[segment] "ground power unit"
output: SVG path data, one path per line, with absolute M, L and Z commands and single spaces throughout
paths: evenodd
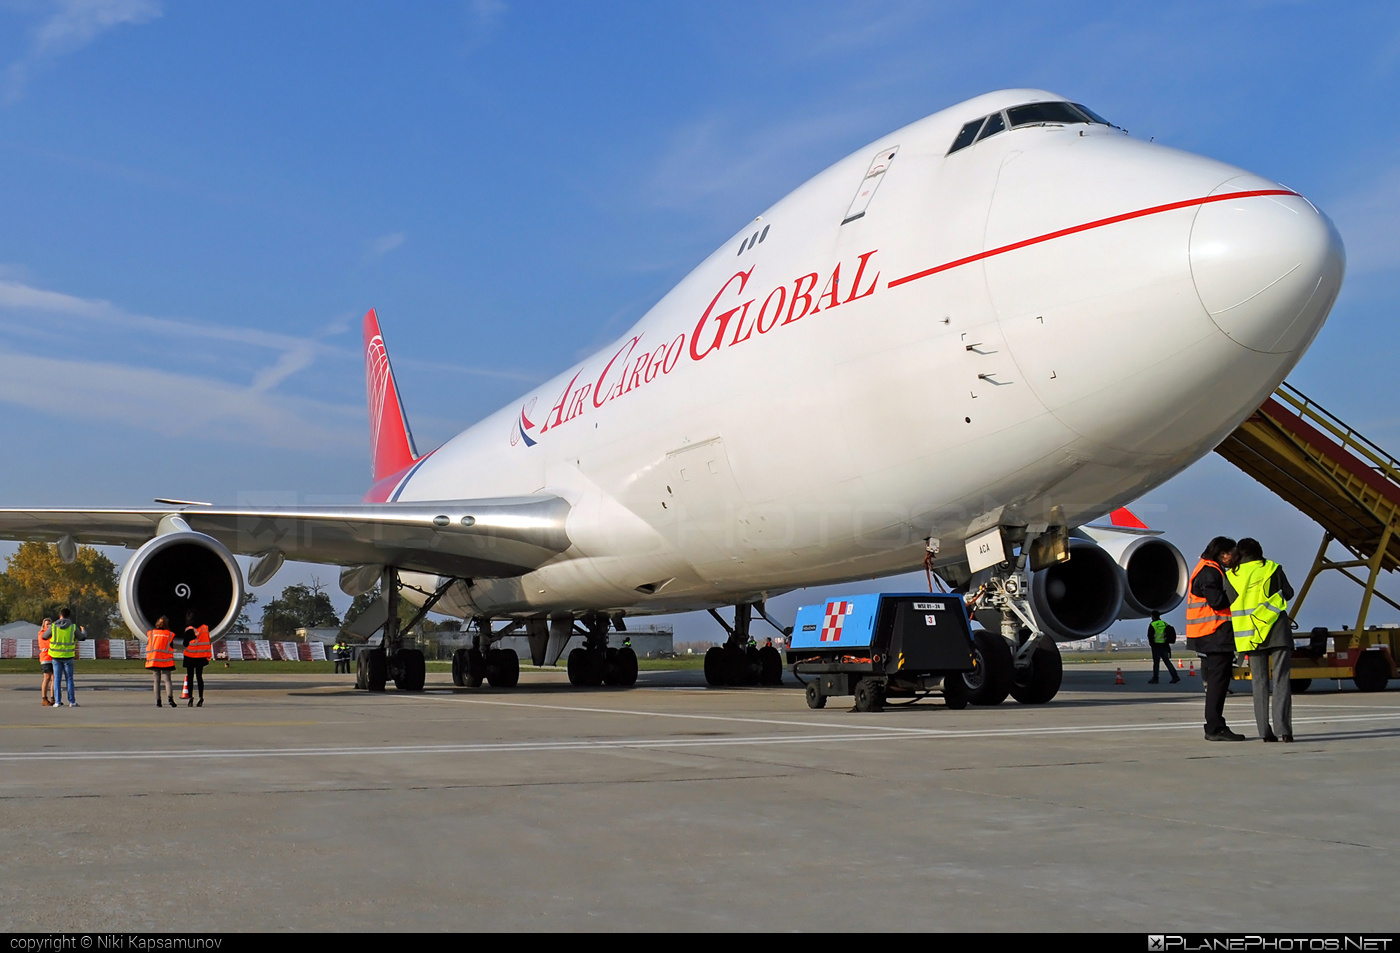
M 796 678 L 805 684 L 807 703 L 813 709 L 823 708 L 829 696 L 854 696 L 856 711 L 876 711 L 891 699 L 914 701 L 940 690 L 947 706 L 956 710 L 967 706 L 968 692 L 963 675 L 974 670 L 976 664 L 969 619 L 961 597 L 955 594 L 857 594 L 799 608 L 786 658 Z

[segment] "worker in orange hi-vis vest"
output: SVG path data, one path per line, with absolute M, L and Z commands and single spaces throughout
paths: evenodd
M 1223 709 L 1231 678 L 1235 649 L 1231 604 L 1236 596 L 1226 577 L 1226 571 L 1233 563 L 1236 544 L 1232 538 L 1217 536 L 1210 541 L 1192 574 L 1187 594 L 1186 633 L 1189 647 L 1202 656 L 1202 676 L 1206 691 L 1204 735 L 1206 741 L 1244 741 L 1245 736 L 1231 730 L 1225 722 Z
M 196 625 L 193 610 L 186 613 L 186 626 L 183 637 L 184 643 L 183 662 L 189 687 L 188 705 L 202 707 L 204 699 L 204 669 L 212 658 L 212 647 L 208 625 Z M 197 681 L 198 701 L 195 700 L 195 685 Z
M 51 707 L 54 703 L 53 693 L 54 671 L 53 661 L 49 652 L 50 639 L 49 634 L 52 622 L 51 618 L 44 618 L 37 637 L 41 667 L 41 704 L 45 707 Z
M 172 676 L 174 666 L 173 643 L 176 636 L 169 629 L 168 619 L 163 616 L 157 620 L 156 628 L 147 633 L 146 668 L 153 671 L 156 706 L 162 707 L 161 691 L 162 679 L 165 684 L 165 691 L 171 707 L 175 708 L 175 701 L 173 697 Z

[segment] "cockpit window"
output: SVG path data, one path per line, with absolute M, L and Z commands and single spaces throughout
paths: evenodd
M 1028 104 L 1007 109 L 1007 115 L 1013 128 L 1027 125 L 1044 124 L 1081 124 L 1102 121 L 1091 118 L 1087 111 L 1082 111 L 1066 101 Z
M 949 155 L 1006 129 L 1008 120 L 1012 128 L 1024 126 L 1050 124 L 1099 124 L 1111 126 L 1109 122 L 1082 105 L 1065 102 L 1045 102 L 1020 105 L 1006 110 L 1004 116 L 1000 112 L 969 122 L 962 127 L 948 152 Z
M 1005 129 L 1005 123 L 1001 113 L 995 113 L 988 117 L 987 121 L 977 138 L 980 141 Z
M 978 130 L 982 127 L 985 116 L 964 125 L 957 136 L 948 153 L 951 154 L 972 144 L 975 140 Z
M 1074 106 L 1090 118 L 1095 123 L 1112 126 L 1111 123 L 1083 105 L 1075 102 Z

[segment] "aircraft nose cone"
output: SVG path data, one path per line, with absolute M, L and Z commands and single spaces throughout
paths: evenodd
M 1215 324 L 1233 340 L 1255 351 L 1285 354 L 1306 347 L 1322 324 L 1340 288 L 1346 258 L 1341 240 L 1330 220 L 1299 195 L 1254 195 L 1205 203 L 1197 211 L 1190 238 L 1190 265 L 1199 298 Z M 1212 195 L 1278 190 L 1279 185 L 1251 176 L 1237 176 L 1219 186 Z

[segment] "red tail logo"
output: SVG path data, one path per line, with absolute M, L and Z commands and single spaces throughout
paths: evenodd
M 375 311 L 371 309 L 364 318 L 363 331 L 373 481 L 377 483 L 408 468 L 419 458 L 402 407 L 400 397 Z

